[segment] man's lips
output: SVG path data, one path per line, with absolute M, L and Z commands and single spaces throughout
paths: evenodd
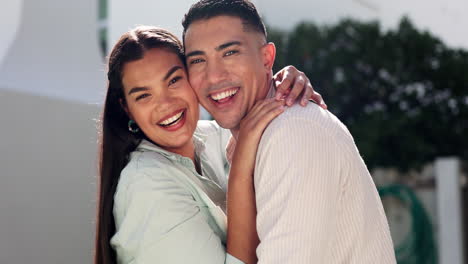
M 218 103 L 223 103 L 228 101 L 233 97 L 236 95 L 240 88 L 238 87 L 233 87 L 231 88 L 219 91 L 214 92 L 209 94 L 208 97 L 212 100 Z

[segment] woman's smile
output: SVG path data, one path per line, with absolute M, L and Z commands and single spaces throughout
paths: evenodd
M 185 123 L 186 118 L 185 112 L 186 114 L 187 109 L 176 110 L 175 114 L 171 114 L 168 118 L 162 119 L 162 121 L 158 122 L 158 125 L 165 129 L 169 131 L 175 131 L 182 127 Z

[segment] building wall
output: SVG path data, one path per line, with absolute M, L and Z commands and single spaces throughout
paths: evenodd
M 2 123 L 0 142 L 0 173 L 2 182 L 0 186 L 0 263 L 16 264 L 31 263 L 45 264 L 52 263 L 63 263 L 72 264 L 91 263 L 93 251 L 97 164 L 96 159 L 97 142 L 96 123 L 94 119 L 98 118 L 99 110 L 97 106 L 82 104 L 24 93 L 7 91 L 3 89 L 0 93 L 0 119 Z
M 22 0 L 2 0 L 0 12 L 0 34 L 1 38 L 0 45 L 0 64 L 6 55 L 13 42 L 14 39 L 20 24 L 22 6 L 23 2 Z
M 92 0 L 68 1 L 56 0 L 2 0 L 0 11 L 0 142 L 0 175 L 2 182 L 0 186 L 0 263 L 18 264 L 29 263 L 92 263 L 93 249 L 96 187 L 97 132 L 94 118 L 98 118 L 105 85 L 104 61 L 99 49 L 96 31 L 97 15 L 97 3 Z
M 92 0 L 82 0 L 78 1 L 68 0 L 64 1 L 60 0 L 22 0 L 20 22 L 8 51 L 0 62 L 0 89 L 5 89 L 25 92 L 38 95 L 42 95 L 86 103 L 101 103 L 105 88 L 104 60 L 98 45 L 97 30 L 97 2 Z

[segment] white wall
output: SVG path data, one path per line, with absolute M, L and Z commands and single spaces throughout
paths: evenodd
M 23 2 L 22 0 L 2 0 L 0 12 L 0 34 L 1 38 L 0 45 L 0 65 L 2 61 L 7 54 L 9 48 L 13 42 L 14 39 L 20 24 L 22 6 Z
M 132 28 L 136 25 L 150 25 L 159 26 L 167 29 L 181 37 L 182 31 L 181 21 L 185 12 L 189 9 L 190 5 L 197 1 L 191 0 L 163 1 L 145 0 L 136 0 L 132 1 L 122 0 L 108 0 L 109 2 L 108 22 L 109 28 L 109 43 L 111 47 L 118 39 L 121 34 Z
M 16 264 L 33 263 L 43 264 L 60 263 L 92 263 L 93 250 L 96 185 L 97 132 L 94 119 L 98 117 L 100 107 L 96 103 L 101 102 L 105 87 L 104 62 L 99 50 L 97 36 L 97 3 L 93 0 L 22 0 L 2 0 L 0 7 L 0 163 L 0 263 Z
M 70 0 L 23 0 L 21 15 L 21 22 L 12 44 L 0 64 L 0 89 L 6 89 L 59 98 L 88 103 L 97 103 L 102 101 L 105 87 L 104 61 L 99 49 L 97 37 L 97 2 L 93 0 L 82 0 L 78 1 Z
M 22 93 L 0 90 L 0 119 L 2 123 L 0 142 L 0 174 L 1 178 L 0 191 L 0 263 L 17 264 L 31 263 L 44 264 L 66 263 L 71 264 L 91 263 L 93 251 L 95 202 L 96 190 L 96 142 L 97 138 L 94 118 L 98 117 L 99 107 Z

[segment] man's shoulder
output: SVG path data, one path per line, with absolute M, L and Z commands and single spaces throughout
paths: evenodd
M 341 134 L 350 135 L 348 130 L 344 124 L 333 114 L 327 110 L 325 110 L 313 103 L 309 103 L 305 108 L 297 104 L 286 109 L 285 112 L 272 121 L 265 131 L 264 137 L 273 136 L 286 130 L 289 135 L 303 135 L 304 132 L 309 133 L 312 137 L 313 133 L 318 133 L 322 131 L 330 135 Z M 313 132 L 308 130 L 313 129 Z

